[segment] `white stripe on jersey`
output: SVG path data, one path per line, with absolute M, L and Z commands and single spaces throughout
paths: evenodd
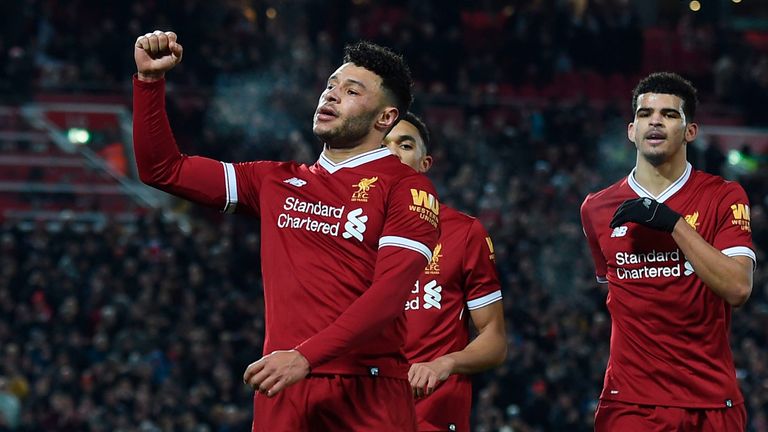
M 467 306 L 469 310 L 475 310 L 486 306 L 502 299 L 502 295 L 501 290 L 498 290 L 479 298 L 467 301 Z
M 636 181 L 635 176 L 636 168 L 633 168 L 628 177 L 628 185 L 636 192 L 639 197 L 648 197 L 654 199 L 659 202 L 663 203 L 683 187 L 690 177 L 692 172 L 692 165 L 686 161 L 686 168 L 683 174 L 669 186 L 657 196 L 654 196 Z
M 432 260 L 432 251 L 425 245 L 419 242 L 402 237 L 396 236 L 385 236 L 380 238 L 379 243 L 379 249 L 386 246 L 395 246 L 415 251 L 420 253 L 425 256 L 428 262 Z
M 355 156 L 339 163 L 335 163 L 326 157 L 323 152 L 318 160 L 319 165 L 326 169 L 330 173 L 332 174 L 343 168 L 352 168 L 357 167 L 366 163 L 386 157 L 392 154 L 390 150 L 386 147 L 385 147 L 366 152 Z
M 596 278 L 597 282 L 603 284 L 608 283 L 608 281 L 607 277 L 603 276 L 596 276 Z
M 721 251 L 725 255 L 730 257 L 741 256 L 746 256 L 750 258 L 753 262 L 753 270 L 756 265 L 756 255 L 754 251 L 747 247 L 743 246 L 737 246 L 735 247 L 727 248 Z
M 234 213 L 238 202 L 237 183 L 234 166 L 230 163 L 221 162 L 224 168 L 226 195 L 227 200 L 223 210 L 222 211 L 229 214 Z

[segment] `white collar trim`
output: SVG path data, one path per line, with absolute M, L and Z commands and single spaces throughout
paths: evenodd
M 633 168 L 628 177 L 628 185 L 641 197 L 646 197 L 654 199 L 657 201 L 662 203 L 672 196 L 684 186 L 690 177 L 692 172 L 692 165 L 686 161 L 686 168 L 683 174 L 669 186 L 657 196 L 654 196 L 644 188 L 636 181 L 635 176 L 636 168 Z
M 332 174 L 343 168 L 352 168 L 383 158 L 392 154 L 387 147 L 380 148 L 357 155 L 339 163 L 335 163 L 328 158 L 322 152 L 317 162 L 317 163 L 324 168 L 330 173 Z

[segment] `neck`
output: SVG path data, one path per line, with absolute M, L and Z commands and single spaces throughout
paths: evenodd
M 334 147 L 326 142 L 324 147 L 323 154 L 330 160 L 335 163 L 340 163 L 358 155 L 381 148 L 383 144 L 380 139 L 377 141 L 363 142 L 352 147 Z
M 687 165 L 684 153 L 682 159 L 674 158 L 657 166 L 653 165 L 638 154 L 636 167 L 634 175 L 636 181 L 640 185 L 654 196 L 658 196 L 665 190 L 675 181 L 680 178 L 685 171 Z

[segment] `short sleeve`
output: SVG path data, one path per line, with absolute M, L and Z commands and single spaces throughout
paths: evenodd
M 424 176 L 419 174 L 404 177 L 394 184 L 387 199 L 386 219 L 379 243 L 379 249 L 386 247 L 399 247 L 413 250 L 423 254 L 427 262 L 431 259 L 433 250 L 439 237 L 439 215 L 440 207 L 437 195 L 430 181 Z
M 597 283 L 608 283 L 607 276 L 607 261 L 603 254 L 599 244 L 595 228 L 590 219 L 590 202 L 592 195 L 590 194 L 585 199 L 581 207 L 581 218 L 583 230 L 587 240 L 594 264 Z
M 728 256 L 749 256 L 755 264 L 756 258 L 752 242 L 749 201 L 743 188 L 737 182 L 726 182 L 725 191 L 718 205 L 718 221 L 713 246 Z
M 479 309 L 502 299 L 501 288 L 496 267 L 495 257 L 492 240 L 482 225 L 477 219 L 473 219 L 468 234 L 466 241 L 463 264 L 464 283 L 467 305 L 470 310 Z

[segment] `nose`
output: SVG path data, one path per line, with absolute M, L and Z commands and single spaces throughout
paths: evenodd
M 652 125 L 658 125 L 658 126 L 662 125 L 662 114 L 657 112 L 652 114 L 649 119 L 649 124 Z
M 339 96 L 337 92 L 338 87 L 334 87 L 334 88 L 326 90 L 323 96 L 323 99 L 328 102 L 338 102 L 339 100 Z

